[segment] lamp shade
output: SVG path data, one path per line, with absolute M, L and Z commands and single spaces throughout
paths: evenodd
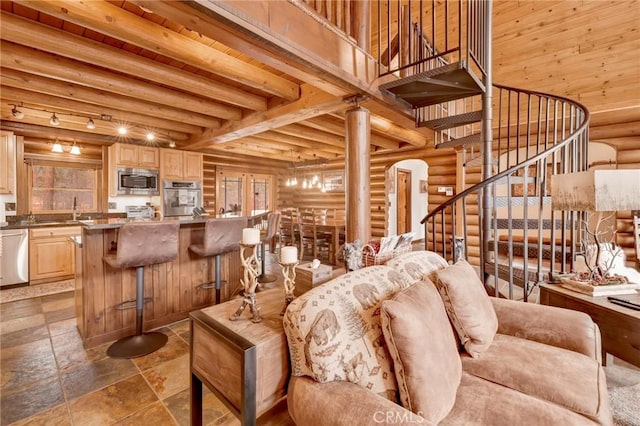
M 552 205 L 554 210 L 591 211 L 599 212 L 605 211 L 635 210 L 640 209 L 640 169 L 592 169 L 585 172 L 551 175 L 551 185 Z

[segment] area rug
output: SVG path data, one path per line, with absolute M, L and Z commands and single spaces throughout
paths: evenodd
M 0 304 L 10 302 L 37 297 L 72 291 L 75 289 L 75 280 L 71 279 L 71 280 L 60 281 L 51 283 L 6 289 L 0 290 Z
M 609 389 L 609 394 L 612 412 L 613 414 L 614 424 L 618 426 L 640 426 L 640 383 L 630 386 L 626 386 Z

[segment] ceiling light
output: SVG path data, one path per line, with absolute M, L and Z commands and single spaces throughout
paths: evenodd
M 125 126 L 122 126 L 118 127 L 118 133 L 121 135 L 126 135 L 127 133 L 127 128 Z
M 171 148 L 175 148 L 176 146 L 176 144 L 174 140 L 170 140 L 169 143 L 169 147 Z
M 18 110 L 16 105 L 14 105 L 11 111 L 13 117 L 20 119 L 24 118 L 24 114 L 22 111 Z
M 79 146 L 75 145 L 75 142 L 74 144 L 70 150 L 70 154 L 76 155 L 80 155 L 80 150 Z
M 146 137 L 147 141 L 153 141 L 155 139 L 155 135 L 151 132 L 150 132 L 146 134 Z
M 60 143 L 56 141 L 53 145 L 51 151 L 55 153 L 63 153 L 63 149 L 61 144 Z
M 55 126 L 59 126 L 60 124 L 60 122 L 55 113 L 53 113 L 49 121 L 51 125 Z
M 96 128 L 96 126 L 94 122 L 90 117 L 86 124 L 87 129 L 88 129 L 92 130 Z

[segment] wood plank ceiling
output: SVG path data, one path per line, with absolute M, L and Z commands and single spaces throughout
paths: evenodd
M 55 139 L 100 145 L 116 142 L 150 143 L 165 147 L 174 144 L 179 148 L 236 155 L 247 160 L 248 156 L 291 162 L 328 160 L 344 156 L 344 110 L 351 105 L 342 98 L 325 92 L 136 4 L 128 1 L 105 1 L 73 2 L 52 0 L 48 1 L 2 1 L 1 24 L 1 100 L 2 127 L 46 142 Z M 373 115 L 371 144 L 374 151 L 396 150 L 405 146 L 424 146 L 426 139 L 424 132 L 398 125 L 381 116 Z M 117 127 L 125 125 L 129 130 L 125 136 L 118 135 Z M 49 123 L 53 112 L 61 123 L 56 126 Z M 147 133 L 154 133 L 154 142 L 146 142 Z M 96 128 L 86 128 L 90 118 Z M 14 108 L 22 112 L 23 116 L 12 114 Z

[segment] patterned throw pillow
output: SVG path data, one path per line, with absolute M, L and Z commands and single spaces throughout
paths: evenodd
M 436 278 L 435 271 L 449 267 L 447 261 L 438 254 L 430 251 L 413 251 L 401 255 L 388 261 L 386 265 L 401 273 L 405 273 L 411 277 L 415 281 L 421 280 L 427 278 L 435 282 Z
M 348 273 L 317 287 L 295 299 L 289 306 L 284 317 L 284 329 L 288 339 L 293 376 L 308 376 L 319 382 L 344 381 L 355 383 L 391 400 L 397 401 L 397 386 L 390 357 L 383 338 L 380 323 L 380 306 L 383 300 L 391 298 L 400 290 L 409 286 L 411 281 L 409 277 L 385 266 L 372 266 Z
M 438 271 L 436 285 L 444 302 L 445 308 L 462 344 L 469 355 L 474 358 L 479 357 L 481 353 L 487 350 L 491 344 L 497 331 L 498 321 L 494 308 L 474 268 L 467 261 L 461 260 L 448 268 Z

